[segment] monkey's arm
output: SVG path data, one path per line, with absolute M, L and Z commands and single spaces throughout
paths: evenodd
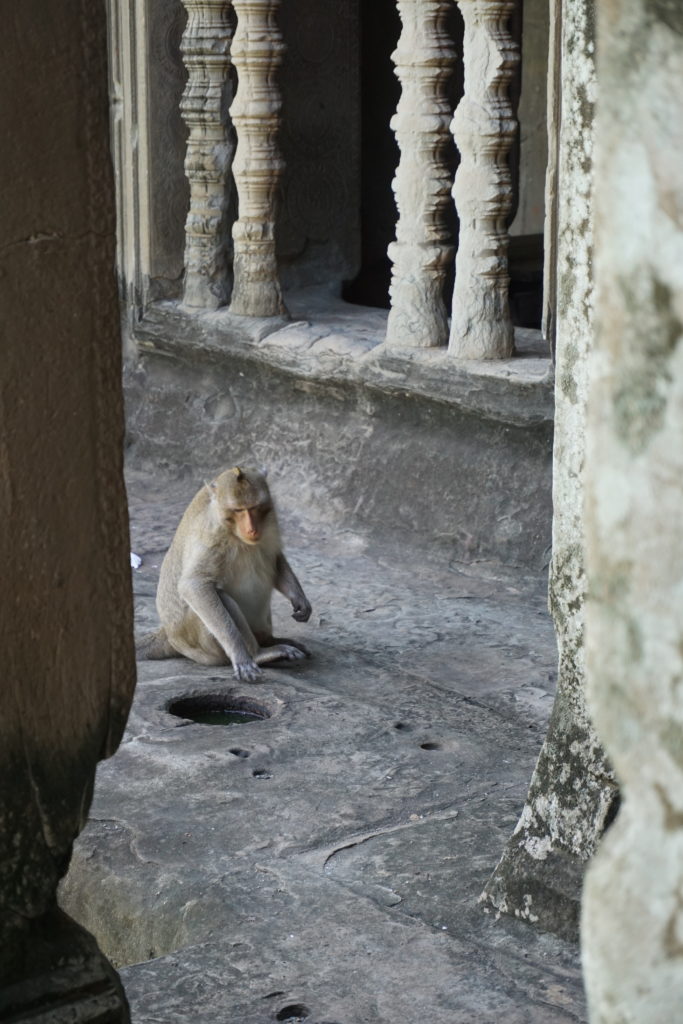
M 215 584 L 210 580 L 200 575 L 188 575 L 181 578 L 178 588 L 179 595 L 202 621 L 228 655 L 233 666 L 234 673 L 237 678 L 251 681 L 259 677 L 261 672 L 248 648 L 248 642 L 218 594 Z
M 275 588 L 291 602 L 293 609 L 293 619 L 304 622 L 308 620 L 312 609 L 297 578 L 291 568 L 284 554 L 280 553 L 277 558 L 276 569 Z

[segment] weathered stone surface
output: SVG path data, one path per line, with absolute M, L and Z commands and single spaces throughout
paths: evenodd
M 592 3 L 584 0 L 565 9 L 563 31 L 563 120 L 560 153 L 560 175 L 563 182 L 559 211 L 556 397 L 556 417 L 553 468 L 553 543 L 549 594 L 559 647 L 558 691 L 548 734 L 537 764 L 524 811 L 502 859 L 486 888 L 487 900 L 501 910 L 526 916 L 543 927 L 570 936 L 578 935 L 579 907 L 583 870 L 614 809 L 617 789 L 604 753 L 587 715 L 584 693 L 585 668 L 583 610 L 585 595 L 583 520 L 583 484 L 588 366 L 593 334 L 592 294 L 591 164 L 594 82 Z
M 586 525 L 589 596 L 586 613 L 587 667 L 590 708 L 624 790 L 624 802 L 615 823 L 588 870 L 582 928 L 585 974 L 594 1024 L 662 1024 L 680 1019 L 683 994 L 681 894 L 683 890 L 683 734 L 681 721 L 683 526 L 683 131 L 678 107 L 683 83 L 683 18 L 679 5 L 623 0 L 600 6 L 596 190 L 596 308 L 598 327 L 589 398 Z
M 471 1023 L 566 1024 L 584 1020 L 576 949 L 512 920 L 483 913 L 476 900 L 506 830 L 517 814 L 552 699 L 554 644 L 543 588 L 535 578 L 412 561 L 415 551 L 367 544 L 356 534 L 302 517 L 283 516 L 286 550 L 315 607 L 309 624 L 293 623 L 284 599 L 274 599 L 275 630 L 301 638 L 314 649 L 311 661 L 265 671 L 264 683 L 245 687 L 224 670 L 207 670 L 182 659 L 141 663 L 137 698 L 121 752 L 100 772 L 92 819 L 80 842 L 61 899 L 72 912 L 95 928 L 104 947 L 120 964 L 155 958 L 122 971 L 136 1023 L 193 1021 L 267 1022 L 290 1006 L 305 1006 L 314 1021 L 415 1021 L 427 1016 L 437 1024 Z M 197 480 L 168 481 L 136 470 L 129 476 L 133 547 L 144 559 L 135 579 L 137 623 L 143 633 L 155 622 L 154 596 L 160 558 Z M 189 724 L 164 710 L 171 699 L 189 693 L 239 693 L 262 703 L 272 714 L 266 721 L 222 728 Z M 274 465 L 269 476 L 275 495 L 288 488 L 286 470 Z
M 135 680 L 126 509 L 122 473 L 123 425 L 118 301 L 114 271 L 114 200 L 108 144 L 105 6 L 27 0 L 5 21 L 1 131 L 6 141 L 0 156 L 3 217 L 0 226 L 2 373 L 0 377 L 0 548 L 4 597 L 0 626 L 0 672 L 4 700 L 0 717 L 0 1019 L 10 1021 L 128 1021 L 128 1014 L 118 980 L 91 937 L 55 909 L 56 884 L 67 869 L 72 843 L 87 815 L 97 761 L 114 753 L 123 730 Z
M 172 303 L 153 307 L 137 332 L 142 362 L 128 377 L 129 442 L 146 464 L 204 474 L 234 458 L 283 467 L 283 500 L 293 508 L 307 502 L 313 517 L 381 539 L 397 530 L 407 542 L 431 549 L 434 557 L 470 561 L 484 558 L 540 569 L 546 561 L 549 538 L 549 470 L 551 439 L 552 385 L 548 378 L 549 360 L 535 350 L 541 341 L 533 332 L 519 333 L 520 344 L 529 354 L 509 361 L 473 363 L 458 369 L 444 352 L 392 353 L 381 346 L 387 313 L 352 306 L 308 290 L 287 298 L 294 316 L 308 313 L 313 319 L 283 325 L 282 320 L 241 318 L 219 312 L 193 318 Z

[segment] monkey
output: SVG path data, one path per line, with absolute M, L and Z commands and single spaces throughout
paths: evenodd
M 292 603 L 294 620 L 305 622 L 310 618 L 311 606 L 283 553 L 276 513 L 264 472 L 234 466 L 200 488 L 183 515 L 169 549 L 162 562 L 157 593 L 157 608 L 162 628 L 142 642 L 140 653 L 150 659 L 185 656 L 203 665 L 232 665 L 237 680 L 253 682 L 263 675 L 260 666 L 279 659 L 298 659 L 311 656 L 304 645 L 294 640 L 273 637 L 270 605 L 273 588 L 279 591 Z

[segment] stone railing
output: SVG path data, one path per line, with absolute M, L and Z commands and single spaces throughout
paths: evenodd
M 275 260 L 275 198 L 283 165 L 276 144 L 281 102 L 275 77 L 284 46 L 275 20 L 280 0 L 183 0 L 189 15 L 181 47 L 189 78 L 180 108 L 189 132 L 185 170 L 190 187 L 190 207 L 185 232 L 185 271 L 184 304 L 193 307 L 211 309 L 224 303 L 225 262 L 224 225 L 231 169 L 234 177 L 240 213 L 232 228 L 234 253 L 231 311 L 242 315 L 269 316 L 284 313 Z M 240 76 L 237 93 L 228 111 L 223 88 L 231 60 Z M 237 15 L 237 29 L 231 43 L 229 8 Z M 237 133 L 236 151 L 231 140 L 229 119 Z
M 513 331 L 508 304 L 508 219 L 514 195 L 507 157 L 518 127 L 508 89 L 520 55 L 506 26 L 515 5 L 514 0 L 456 0 L 464 20 L 464 94 L 453 115 L 446 91 L 457 53 L 444 25 L 454 0 L 396 0 L 403 28 L 393 58 L 402 93 L 392 124 L 401 154 L 393 185 L 399 214 L 395 240 L 388 248 L 393 266 L 386 343 L 390 348 L 446 348 L 455 357 L 474 359 L 505 359 L 513 353 Z M 220 239 L 232 169 L 240 213 L 233 226 L 234 258 L 231 312 L 255 317 L 285 314 L 275 258 L 276 198 L 283 165 L 277 146 L 281 101 L 276 75 L 284 48 L 276 20 L 280 0 L 184 0 L 189 16 L 182 49 L 190 76 L 181 108 L 190 134 L 185 167 L 190 186 L 191 203 L 186 228 L 186 263 L 185 305 L 213 309 L 221 302 L 220 278 L 225 255 Z M 454 252 L 446 223 L 452 193 L 460 223 L 450 324 L 443 283 Z M 217 76 L 226 76 L 231 59 L 238 72 L 238 88 L 228 114 Z M 461 156 L 454 183 L 445 155 L 452 134 Z M 229 7 L 237 16 L 237 29 L 230 48 Z M 230 121 L 238 136 L 234 161 Z
M 447 347 L 456 358 L 507 358 L 513 352 L 513 331 L 508 307 L 507 222 L 514 194 L 507 159 L 517 126 L 508 87 L 520 55 L 506 27 L 515 0 L 457 0 L 464 20 L 464 94 L 450 125 L 461 157 L 452 192 L 460 222 L 450 337 L 443 297 L 443 278 L 450 252 L 443 220 L 450 178 L 443 156 L 450 114 L 443 89 L 454 55 L 441 27 L 453 0 L 397 0 L 403 29 L 394 58 L 403 93 L 393 123 L 401 152 L 394 188 L 399 212 L 396 241 L 389 250 L 393 265 L 387 344 L 394 346 Z

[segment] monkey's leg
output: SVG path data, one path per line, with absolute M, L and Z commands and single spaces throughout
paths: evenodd
M 282 659 L 287 660 L 297 660 L 305 658 L 307 655 L 298 647 L 296 647 L 291 643 L 279 643 L 273 646 L 260 649 L 256 655 L 255 659 L 258 665 L 267 664 L 274 661 Z
M 158 660 L 182 656 L 171 644 L 163 626 L 160 629 L 153 633 L 146 634 L 136 645 L 136 654 L 138 658 L 142 658 L 150 660 Z
M 278 645 L 286 645 L 298 649 L 305 657 L 310 658 L 311 654 L 310 650 L 300 641 L 289 638 L 269 636 L 264 636 L 257 634 L 257 639 L 261 648 L 269 648 Z
M 293 608 L 293 618 L 297 621 L 307 622 L 311 612 L 311 606 L 296 576 L 292 570 L 284 554 L 280 553 L 277 558 L 276 569 L 275 589 L 282 593 L 291 603 Z
M 224 607 L 239 631 L 244 641 L 250 655 L 254 658 L 259 649 L 259 644 L 239 604 L 229 595 L 225 591 L 218 589 L 218 595 Z
M 173 643 L 181 655 L 201 665 L 208 666 L 217 666 L 230 664 L 230 659 L 220 644 L 199 617 L 191 609 L 187 609 L 185 617 L 172 633 Z
M 255 635 L 241 609 L 235 600 L 223 591 L 219 590 L 218 593 L 222 603 L 238 627 L 247 644 L 249 650 L 257 665 L 267 664 L 279 659 L 296 660 L 309 655 L 303 646 L 293 641 L 268 637 L 265 641 Z
M 179 594 L 232 662 L 235 678 L 251 682 L 262 674 L 254 658 L 258 646 L 241 611 L 236 604 L 207 579 L 200 577 L 191 577 L 181 579 L 178 589 Z M 202 658 L 188 654 L 201 662 Z M 180 647 L 174 636 L 175 645 Z

